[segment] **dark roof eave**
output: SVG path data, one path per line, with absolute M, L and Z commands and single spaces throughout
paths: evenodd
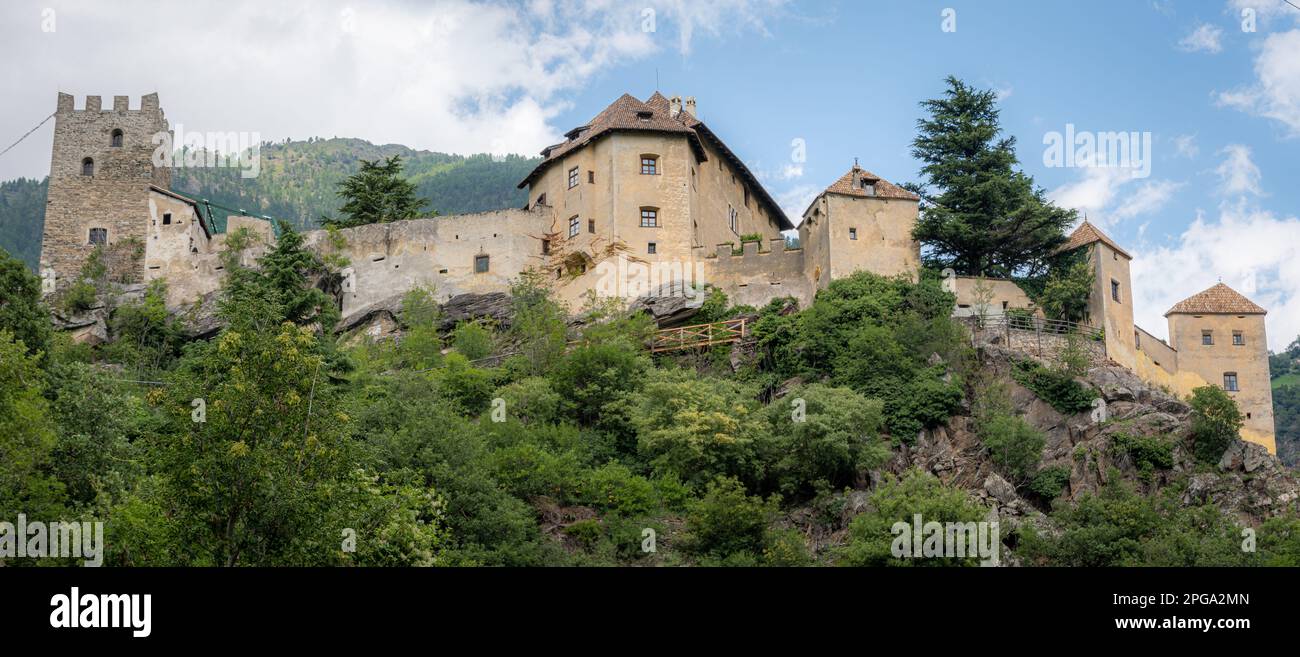
M 724 156 L 728 158 L 752 187 L 757 191 L 759 198 L 767 204 L 770 212 L 775 216 L 782 231 L 795 229 L 794 225 L 781 208 L 747 167 L 703 122 L 698 122 L 692 129 L 707 136 Z
M 692 131 L 687 130 L 679 131 L 664 130 L 653 128 L 640 128 L 619 127 L 602 130 L 589 135 L 579 144 L 564 155 L 586 147 L 604 137 L 619 132 L 647 132 L 671 135 L 680 135 L 688 138 L 699 161 L 703 162 L 708 160 L 707 155 L 700 143 L 697 135 Z M 547 157 L 532 170 L 515 188 L 522 189 L 528 186 L 548 168 L 561 160 L 564 156 L 552 158 Z

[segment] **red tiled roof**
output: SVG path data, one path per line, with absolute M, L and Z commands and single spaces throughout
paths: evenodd
M 676 117 L 672 116 L 670 101 L 657 91 L 644 102 L 625 93 L 593 118 L 588 124 L 574 129 L 567 133 L 565 142 L 546 147 L 541 153 L 543 160 L 517 187 L 523 188 L 529 185 L 548 168 L 569 153 L 585 146 L 606 135 L 616 131 L 642 131 L 677 134 L 687 137 L 700 162 L 709 160 L 702 142 L 706 140 L 726 158 L 756 192 L 759 200 L 765 204 L 783 230 L 793 229 L 793 225 L 780 207 L 738 157 L 702 122 L 683 109 Z
M 874 182 L 875 192 L 874 197 L 913 200 L 919 201 L 919 196 L 903 188 L 893 184 L 856 165 L 825 190 L 827 192 L 862 197 L 873 197 L 859 186 L 853 185 L 855 173 L 860 175 L 861 179 Z
M 1064 244 L 1058 249 L 1058 253 L 1071 251 L 1084 246 L 1098 242 L 1102 242 L 1120 254 L 1131 260 L 1132 256 L 1101 231 L 1085 220 L 1070 236 Z
M 1178 314 L 1232 314 L 1236 315 L 1255 314 L 1268 314 L 1266 310 L 1221 282 L 1210 288 L 1175 304 L 1165 315 Z

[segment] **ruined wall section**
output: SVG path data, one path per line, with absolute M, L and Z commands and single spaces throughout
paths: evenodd
M 541 269 L 547 263 L 541 251 L 541 239 L 551 228 L 551 212 L 544 206 L 531 210 L 509 210 L 375 224 L 339 230 L 333 237 L 326 229 L 304 233 L 305 246 L 323 254 L 343 255 L 350 263 L 343 269 L 341 310 L 344 317 L 371 304 L 398 296 L 418 287 L 432 287 L 441 302 L 460 294 L 508 291 L 510 281 L 529 268 Z

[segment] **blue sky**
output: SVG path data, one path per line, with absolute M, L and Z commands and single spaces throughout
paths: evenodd
M 0 81 L 0 138 L 8 144 L 53 110 L 55 91 L 105 95 L 159 92 L 170 120 L 191 129 L 255 131 L 264 139 L 352 136 L 443 151 L 535 152 L 627 91 L 642 98 L 656 90 L 698 98 L 700 116 L 741 155 L 792 215 L 859 158 L 861 165 L 896 183 L 916 180 L 918 165 L 909 152 L 921 100 L 940 95 L 947 74 L 1000 93 L 1005 131 L 1018 139 L 1021 164 L 1058 203 L 1080 209 L 1134 254 L 1134 292 L 1138 323 L 1162 336 L 1164 309 L 1221 279 L 1269 308 L 1270 344 L 1282 348 L 1300 333 L 1300 187 L 1293 182 L 1300 160 L 1300 11 L 1281 0 L 1048 0 L 686 1 L 535 0 L 528 2 L 336 2 L 104 3 L 19 0 L 0 7 L 0 55 L 16 65 Z M 1043 137 L 1071 123 L 1078 131 L 1150 133 L 1149 177 L 1110 167 L 1045 167 Z M 0 179 L 43 175 L 48 171 L 49 125 L 0 160 Z M 806 143 L 806 161 L 792 161 L 794 139 Z M 57 29 L 46 29 L 47 10 L 53 10 Z

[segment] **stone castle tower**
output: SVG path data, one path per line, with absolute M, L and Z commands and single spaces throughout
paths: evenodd
M 40 266 L 46 292 L 52 292 L 74 280 L 87 257 L 97 245 L 111 246 L 136 241 L 143 247 L 148 225 L 150 190 L 169 188 L 170 169 L 154 166 L 155 135 L 169 131 L 157 94 L 143 95 L 139 109 L 131 110 L 127 96 L 114 96 L 112 109 L 104 109 L 98 96 L 87 96 L 84 109 L 75 109 L 73 95 L 62 93 L 58 96 Z M 143 271 L 127 271 L 124 276 L 138 281 Z

